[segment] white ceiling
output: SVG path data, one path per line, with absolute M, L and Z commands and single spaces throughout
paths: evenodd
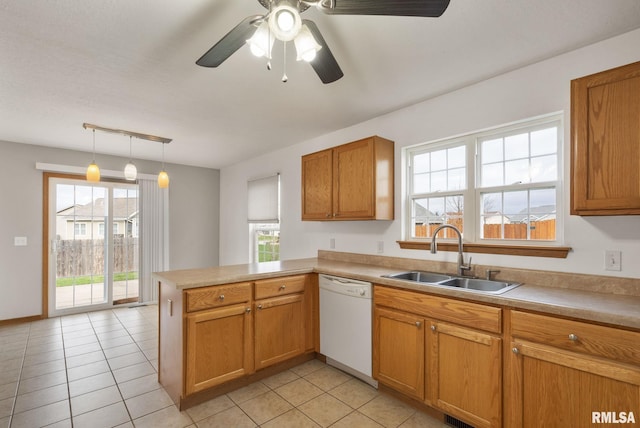
M 293 46 L 289 46 L 286 64 L 289 81 L 282 84 L 283 58 L 280 46 L 274 52 L 273 70 L 267 72 L 265 60 L 253 57 L 245 46 L 218 68 L 197 67 L 195 61 L 244 17 L 265 12 L 257 0 L 138 0 L 134 1 L 40 0 L 0 0 L 0 140 L 91 151 L 91 132 L 82 128 L 83 122 L 172 138 L 165 152 L 168 162 L 218 168 L 279 148 L 322 135 L 491 77 L 640 27 L 640 0 L 454 0 L 441 18 L 358 16 L 328 16 L 311 7 L 302 16 L 316 23 L 345 74 L 341 80 L 324 86 L 308 64 L 295 62 Z M 96 152 L 128 157 L 128 137 L 111 134 L 96 133 Z M 134 139 L 133 157 L 160 160 L 162 147 L 157 143 Z

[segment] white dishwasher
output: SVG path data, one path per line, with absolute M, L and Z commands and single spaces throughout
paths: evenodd
M 327 363 L 355 376 L 376 387 L 377 383 L 372 377 L 372 283 L 320 274 L 319 279 L 320 335 L 320 353 L 327 357 Z

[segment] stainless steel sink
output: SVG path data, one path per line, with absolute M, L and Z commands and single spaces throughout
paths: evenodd
M 417 271 L 408 271 L 394 274 L 383 275 L 383 277 L 413 282 L 417 283 L 458 288 L 462 290 L 466 290 L 490 294 L 500 294 L 510 290 L 522 284 L 514 283 L 492 280 L 488 280 L 473 278 L 454 277 L 449 275 L 429 272 Z
M 425 283 L 436 283 L 441 281 L 448 280 L 452 279 L 453 277 L 448 275 L 429 272 L 417 271 L 409 271 L 395 274 L 385 275 L 384 276 L 389 278 L 396 279 Z
M 499 281 L 470 278 L 453 278 L 451 279 L 439 282 L 438 285 L 442 285 L 483 292 L 487 293 L 498 294 L 503 293 L 522 284 L 516 283 L 512 283 Z

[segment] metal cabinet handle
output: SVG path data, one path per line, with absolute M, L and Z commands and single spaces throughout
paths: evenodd
M 167 299 L 168 307 L 169 316 L 173 316 L 173 301 L 171 299 Z
M 432 331 L 436 331 L 437 329 L 436 325 L 432 324 L 430 328 L 431 328 Z
M 257 307 L 258 309 L 262 309 L 263 307 L 262 303 L 261 305 L 260 303 Z
M 280 290 L 285 290 L 286 286 L 284 284 L 280 286 Z
M 249 307 L 248 306 L 245 310 L 246 313 L 250 313 L 251 312 L 251 308 Z
M 578 336 L 572 333 L 571 332 L 568 337 L 570 341 L 577 342 L 578 340 Z
M 222 301 L 225 299 L 224 293 L 223 295 L 222 293 L 219 297 L 219 300 Z
M 517 347 L 513 347 L 512 350 L 512 352 L 516 355 L 518 355 L 520 351 L 519 350 Z
M 420 321 L 416 321 L 415 323 L 416 327 L 420 328 L 422 324 Z

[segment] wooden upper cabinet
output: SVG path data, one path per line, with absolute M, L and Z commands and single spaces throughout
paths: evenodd
M 332 175 L 332 167 L 333 151 L 330 149 L 319 152 L 310 154 L 302 157 L 302 220 L 329 220 L 332 216 L 332 188 L 333 184 Z
M 584 215 L 640 215 L 640 62 L 631 64 L 577 79 L 571 81 L 571 214 Z
M 302 220 L 394 220 L 394 142 L 380 137 L 374 136 L 368 138 L 307 155 L 302 157 Z

